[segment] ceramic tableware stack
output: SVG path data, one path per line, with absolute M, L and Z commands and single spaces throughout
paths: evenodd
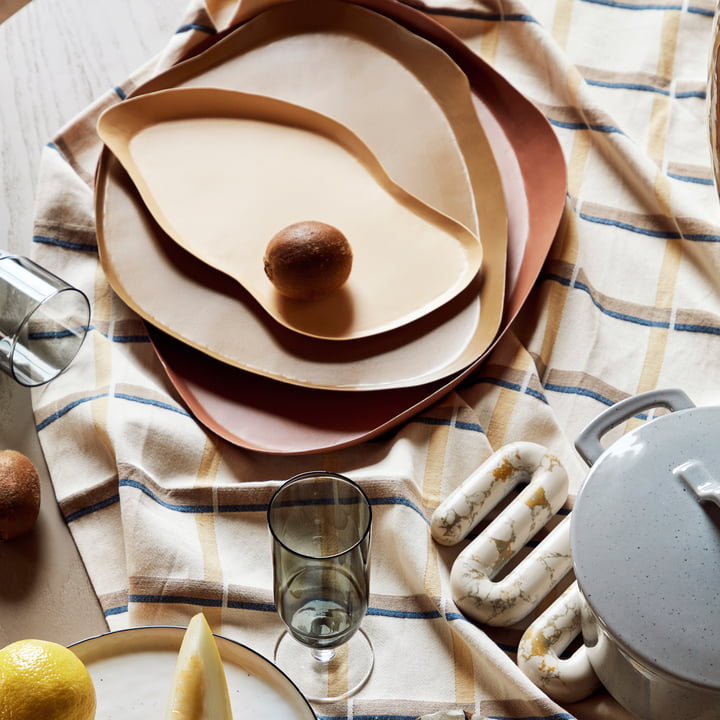
M 279 454 L 299 454 L 346 446 L 382 433 L 440 398 L 478 365 L 525 301 L 555 234 L 564 202 L 565 172 L 561 151 L 547 121 L 528 101 L 439 24 L 411 8 L 384 2 L 312 0 L 262 7 L 103 114 L 97 129 L 106 144 L 98 168 L 96 194 L 99 250 L 104 271 L 117 294 L 144 319 L 168 376 L 197 419 L 222 437 L 242 447 Z M 263 252 L 272 235 L 294 221 L 327 221 L 345 233 L 354 251 L 353 269 L 346 284 L 321 300 L 286 300 L 263 273 Z

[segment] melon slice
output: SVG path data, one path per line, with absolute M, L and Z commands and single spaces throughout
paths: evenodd
M 205 617 L 201 612 L 191 618 L 178 654 L 170 697 L 164 720 L 232 720 L 232 713 L 224 667 L 213 635 Z

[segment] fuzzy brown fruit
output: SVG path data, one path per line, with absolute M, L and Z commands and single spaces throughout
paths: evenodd
M 2 450 L 0 454 L 0 540 L 10 540 L 31 530 L 35 523 L 39 512 L 40 502 L 40 480 L 38 472 L 34 464 L 23 454 L 13 450 Z
M 314 221 L 303 221 L 291 225 L 279 231 L 269 242 L 264 257 L 264 267 L 266 275 L 281 294 L 289 298 L 306 300 L 320 298 L 341 287 L 350 275 L 353 258 L 352 248 L 343 233 L 331 225 Z

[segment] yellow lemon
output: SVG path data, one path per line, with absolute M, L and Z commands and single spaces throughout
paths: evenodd
M 165 720 L 232 720 L 232 714 L 227 683 L 223 665 L 213 634 L 203 614 L 198 612 L 191 620 L 186 631 L 178 654 L 170 697 Z
M 47 641 L 29 639 L 15 642 L 0 650 L 0 720 L 91 720 L 95 717 L 96 697 L 92 680 L 82 661 L 69 649 L 59 644 Z

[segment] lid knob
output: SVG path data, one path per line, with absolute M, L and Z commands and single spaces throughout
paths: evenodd
M 720 507 L 720 481 L 716 480 L 710 473 L 705 465 L 701 460 L 694 459 L 685 462 L 674 468 L 673 472 L 676 476 L 681 478 L 692 490 L 695 494 L 699 502 L 712 502 Z

